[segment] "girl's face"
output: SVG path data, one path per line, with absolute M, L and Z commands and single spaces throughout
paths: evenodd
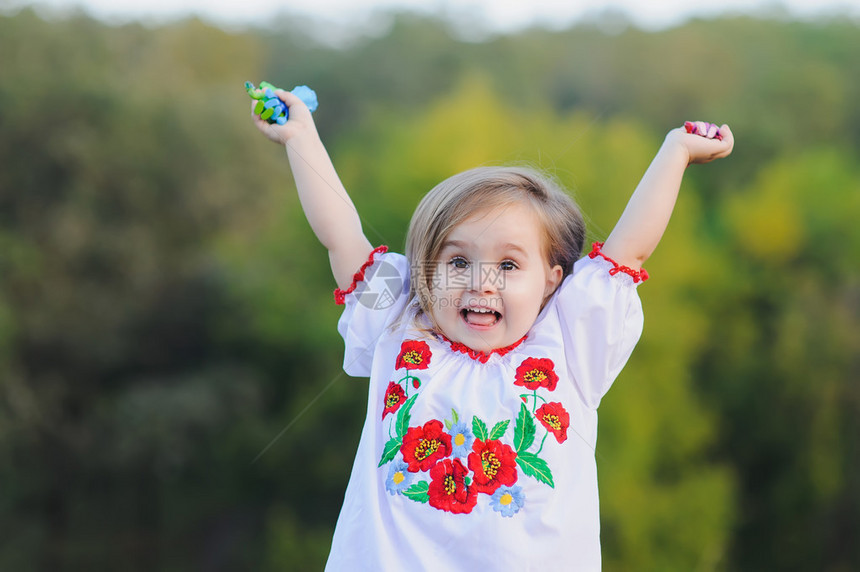
M 454 227 L 442 246 L 431 285 L 431 311 L 443 334 L 449 339 L 479 351 L 487 351 L 511 345 L 524 336 L 534 323 L 546 298 L 552 293 L 561 281 L 563 273 L 561 266 L 550 267 L 543 255 L 543 239 L 539 220 L 531 208 L 524 203 L 514 203 L 490 210 L 481 211 Z

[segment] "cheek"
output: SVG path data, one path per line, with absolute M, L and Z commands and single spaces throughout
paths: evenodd
M 539 278 L 532 277 L 527 280 L 508 280 L 505 285 L 505 290 L 503 295 L 506 300 L 506 304 L 514 305 L 517 309 L 530 312 L 534 311 L 537 312 L 542 306 L 546 298 L 545 294 L 546 288 L 545 281 Z
M 470 279 L 467 271 L 454 268 L 447 265 L 442 265 L 433 276 L 431 284 L 431 291 L 440 297 L 450 298 L 459 295 L 463 290 L 468 288 Z

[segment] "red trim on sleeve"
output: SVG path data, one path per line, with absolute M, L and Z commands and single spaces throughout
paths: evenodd
M 338 288 L 334 290 L 334 297 L 336 304 L 341 305 L 345 304 L 345 299 L 346 295 L 354 291 L 359 281 L 363 281 L 365 278 L 365 272 L 367 268 L 373 264 L 375 255 L 384 253 L 388 251 L 388 247 L 383 245 L 374 249 L 370 254 L 367 261 L 361 266 L 358 272 L 353 275 L 353 280 L 350 286 L 345 290 Z
M 601 250 L 604 243 L 600 242 L 595 242 L 592 246 L 592 250 L 588 256 L 593 259 L 599 256 L 611 263 L 614 267 L 609 270 L 609 274 L 614 276 L 616 274 L 620 272 L 627 274 L 633 278 L 634 283 L 643 282 L 649 278 L 648 272 L 643 268 L 637 271 L 627 266 L 620 265 L 611 258 L 605 255 Z

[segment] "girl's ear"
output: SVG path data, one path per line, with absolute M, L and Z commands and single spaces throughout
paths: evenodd
M 545 302 L 555 291 L 562 281 L 563 275 L 563 270 L 560 265 L 556 265 L 550 269 L 547 276 L 547 279 L 544 298 Z

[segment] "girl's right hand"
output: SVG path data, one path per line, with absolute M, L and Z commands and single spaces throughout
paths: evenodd
M 253 111 L 257 101 L 251 101 L 251 109 L 252 119 L 257 128 L 270 140 L 281 145 L 285 145 L 290 140 L 309 133 L 314 133 L 316 130 L 311 113 L 300 98 L 287 91 L 279 89 L 274 92 L 287 106 L 289 111 L 288 121 L 283 125 L 271 124 L 261 118 Z

